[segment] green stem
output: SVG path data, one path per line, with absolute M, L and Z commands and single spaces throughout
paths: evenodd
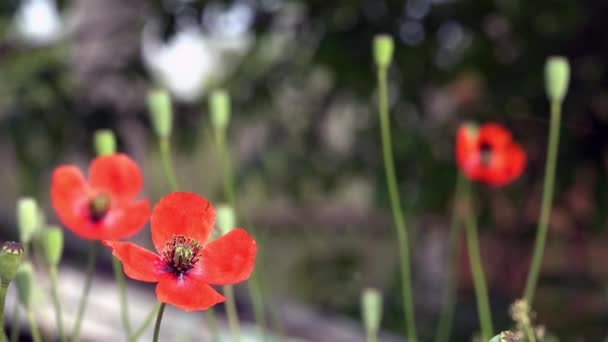
M 156 316 L 160 308 L 161 304 L 162 303 L 157 303 L 148 314 L 139 328 L 130 336 L 129 341 L 132 342 L 136 342 L 144 332 L 150 324 L 155 316 Z
M 6 296 L 8 288 L 10 283 L 2 281 L 1 283 L 0 281 L 0 333 L 1 331 L 0 337 L 2 341 L 3 342 L 9 341 L 8 340 L 5 330 L 4 312 Z
M 209 309 L 205 311 L 207 321 L 212 341 L 214 342 L 218 342 L 219 340 L 218 332 L 217 327 L 217 319 L 216 321 L 215 311 L 211 308 L 209 308 Z
M 408 335 L 408 341 L 413 342 L 417 342 L 417 337 L 414 313 L 414 307 L 411 281 L 411 277 L 408 235 L 407 229 L 402 211 L 395 173 L 392 148 L 388 107 L 387 76 L 387 68 L 378 68 L 378 92 L 383 156 L 387 183 L 399 249 L 400 261 L 403 302 L 405 313 L 406 326 Z
M 239 342 L 240 340 L 240 330 L 238 314 L 236 308 L 234 295 L 233 286 L 228 285 L 223 287 L 224 293 L 225 298 L 226 296 L 225 308 L 226 306 L 226 312 L 230 328 L 234 341 Z
M 32 308 L 31 307 L 27 309 L 27 315 L 30 326 L 30 328 L 32 335 L 33 342 L 41 342 L 42 340 L 36 322 Z
M 89 248 L 89 253 L 88 257 L 86 275 L 85 282 L 79 305 L 73 330 L 73 336 L 72 341 L 76 342 L 80 341 L 80 331 L 82 322 L 84 315 L 85 309 L 87 305 L 90 291 L 94 275 L 95 265 L 97 250 L 98 243 L 96 241 L 92 241 Z
M 55 314 L 56 324 L 59 336 L 61 342 L 65 342 L 66 338 L 64 332 L 62 314 L 61 305 L 59 296 L 58 291 L 58 285 L 57 266 L 50 266 L 49 270 L 49 274 L 51 282 L 51 293 Z
M 377 331 L 367 331 L 366 337 L 366 341 L 369 342 L 377 342 Z
M 251 298 L 253 306 L 254 314 L 254 318 L 256 322 L 259 338 L 262 342 L 267 340 L 265 330 L 266 322 L 265 317 L 263 296 L 261 288 L 258 277 L 260 272 L 258 271 L 252 273 L 248 282 L 248 286 L 249 294 Z M 259 253 L 257 258 L 261 259 L 261 253 Z
M 534 332 L 530 324 L 526 324 L 524 328 L 525 332 L 527 336 L 527 342 L 536 342 L 536 337 Z
M 121 311 L 121 317 L 126 336 L 128 341 L 131 332 L 131 328 L 129 318 L 127 302 L 127 298 L 125 281 L 125 277 L 123 271 L 122 266 L 119 260 L 113 257 L 112 262 L 115 278 L 119 288 L 119 299 Z
M 550 131 L 548 141 L 548 155 L 546 163 L 540 214 L 532 260 L 525 287 L 524 297 L 531 306 L 532 304 L 542 262 L 546 240 L 554 190 L 560 127 L 561 113 L 561 103 L 554 100 L 551 104 L 551 110 Z
M 470 261 L 473 280 L 476 296 L 478 312 L 481 328 L 481 341 L 487 341 L 492 337 L 493 329 L 488 293 L 483 270 L 480 253 L 477 224 L 473 211 L 473 200 L 470 180 L 466 182 L 464 191 L 468 202 L 464 220 L 466 229 L 467 245 Z
M 159 137 L 159 145 L 163 166 L 172 191 L 176 191 L 180 188 L 177 180 L 173 166 L 170 150 L 170 143 L 168 137 Z
M 153 338 L 153 342 L 158 342 L 158 341 L 160 330 L 161 323 L 163 315 L 166 305 L 166 303 L 161 303 L 157 316 L 155 325 Z
M 454 197 L 454 207 L 452 213 L 448 243 L 448 256 L 447 281 L 445 285 L 443 296 L 443 304 L 435 338 L 435 342 L 448 342 L 451 334 L 455 305 L 455 285 L 457 266 L 456 262 L 459 252 L 459 240 L 461 229 L 461 225 L 459 219 L 458 203 L 462 198 L 465 179 L 459 174 L 457 178 Z

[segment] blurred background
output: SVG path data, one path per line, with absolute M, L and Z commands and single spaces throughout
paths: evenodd
M 370 48 L 375 33 L 391 33 L 397 46 L 389 85 L 394 149 L 400 189 L 411 232 L 417 319 L 422 342 L 433 339 L 448 273 L 448 237 L 456 172 L 452 149 L 456 127 L 465 120 L 496 121 L 508 126 L 527 151 L 529 162 L 521 179 L 502 189 L 478 187 L 482 252 L 497 330 L 509 329 L 508 305 L 523 294 L 539 210 L 549 118 L 543 83 L 543 63 L 550 54 L 563 54 L 571 60 L 572 80 L 564 108 L 557 186 L 544 265 L 534 306 L 538 321 L 563 341 L 602 341 L 608 334 L 608 210 L 608 69 L 607 2 L 555 0 L 537 1 L 510 0 L 478 1 L 452 0 L 347 0 L 325 1 L 251 0 L 216 1 L 174 0 L 1 0 L 0 13 L 0 239 L 17 237 L 14 209 L 18 196 L 34 196 L 46 209 L 49 222 L 59 223 L 49 205 L 49 177 L 54 167 L 68 162 L 85 168 L 93 155 L 92 132 L 103 127 L 116 131 L 120 149 L 141 163 L 145 177 L 145 196 L 155 201 L 169 191 L 146 107 L 146 94 L 153 87 L 166 87 L 174 98 L 173 158 L 182 187 L 219 202 L 222 198 L 222 172 L 210 125 L 206 99 L 210 90 L 223 86 L 231 93 L 233 110 L 229 130 L 229 142 L 235 165 L 240 224 L 255 227 L 262 248 L 257 267 L 263 287 L 269 329 L 277 334 L 312 341 L 362 341 L 364 336 L 359 324 L 359 292 L 366 286 L 379 287 L 385 298 L 383 337 L 386 341 L 403 340 L 404 333 L 396 245 L 384 177 L 376 107 L 375 74 Z M 467 341 L 478 326 L 475 302 L 466 253 L 459 254 L 457 262 L 457 302 L 452 341 Z M 67 231 L 64 266 L 65 287 L 80 288 L 86 243 Z M 99 284 L 106 284 L 105 291 L 114 296 L 109 251 L 98 264 Z M 253 315 L 246 286 L 236 287 L 242 321 L 251 323 Z M 152 306 L 152 288 L 129 280 L 129 294 Z M 82 336 L 93 341 L 102 339 L 92 323 L 100 313 L 91 304 Z M 189 314 L 188 323 L 202 331 L 203 315 Z M 146 230 L 133 240 L 151 245 Z M 47 328 L 53 330 L 53 321 L 49 311 Z

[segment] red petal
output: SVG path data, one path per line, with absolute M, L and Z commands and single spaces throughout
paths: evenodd
M 494 123 L 487 123 L 480 126 L 479 131 L 479 141 L 491 145 L 493 149 L 499 148 L 503 148 L 509 145 L 512 139 L 511 134 L 508 130 L 501 125 Z
M 161 198 L 154 208 L 151 217 L 151 231 L 152 239 L 157 250 L 162 253 L 165 243 L 175 236 L 180 234 L 194 239 L 203 245 L 208 238 L 213 228 L 215 221 L 215 210 L 209 201 L 197 194 L 185 192 L 173 192 Z
M 179 278 L 173 275 L 161 278 L 156 288 L 157 299 L 161 302 L 170 304 L 186 311 L 204 310 L 214 305 L 225 301 L 225 298 L 211 287 L 202 281 L 190 277 L 186 274 Z
M 99 192 L 104 192 L 110 195 L 112 199 L 120 202 L 132 200 L 141 191 L 143 179 L 141 172 L 137 164 L 131 159 L 123 154 L 113 154 L 115 155 L 102 156 L 94 159 L 89 168 L 89 182 L 92 187 Z
M 476 128 L 472 128 L 470 124 L 466 124 L 460 126 L 457 132 L 456 141 L 456 152 L 455 150 L 457 165 L 464 171 L 465 175 L 472 167 L 476 167 L 479 161 L 479 146 L 478 141 L 479 135 Z
M 240 228 L 235 228 L 227 234 L 217 239 L 205 246 L 201 252 L 201 257 L 190 274 L 195 277 L 199 277 L 207 283 L 218 285 L 225 285 L 237 283 L 248 279 L 254 267 L 257 248 L 256 242 L 253 239 L 246 231 Z
M 111 248 L 114 256 L 122 262 L 125 274 L 131 278 L 146 282 L 154 282 L 158 281 L 166 275 L 165 267 L 166 266 L 161 257 L 151 252 L 132 243 L 104 240 L 103 242 L 104 246 Z
M 97 239 L 104 239 L 115 240 L 124 239 L 134 235 L 142 229 L 150 216 L 150 208 L 148 200 L 142 200 L 138 201 L 111 208 L 106 215 L 98 224 L 94 224 L 94 237 Z
M 86 231 L 90 225 L 90 221 L 86 212 L 89 199 L 89 194 L 90 190 L 81 172 L 77 167 L 71 166 L 58 166 L 53 173 L 51 183 L 51 199 L 54 210 L 62 223 L 68 228 L 77 234 L 82 236 L 81 231 Z

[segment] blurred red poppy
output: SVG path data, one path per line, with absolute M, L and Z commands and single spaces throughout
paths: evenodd
M 496 187 L 505 185 L 513 181 L 520 176 L 526 163 L 526 155 L 521 146 L 513 141 L 510 132 L 499 124 L 493 123 L 487 123 L 478 127 L 473 124 L 465 124 L 458 128 L 456 146 L 456 161 L 463 174 L 471 180 L 483 182 Z
M 207 243 L 215 222 L 215 210 L 209 201 L 194 193 L 174 192 L 163 197 L 153 210 L 151 218 L 151 232 L 153 243 L 159 254 L 154 253 L 129 242 L 103 241 L 104 245 L 113 249 L 113 255 L 123 263 L 124 272 L 131 278 L 146 282 L 157 282 L 156 293 L 159 301 L 170 304 L 187 311 L 203 310 L 224 301 L 224 297 L 213 289 L 209 284 L 218 285 L 234 284 L 248 279 L 254 267 L 257 246 L 253 238 L 240 228 L 236 228 L 214 241 Z
M 150 210 L 148 200 L 135 200 L 142 187 L 142 174 L 137 164 L 123 153 L 95 158 L 89 166 L 88 182 L 84 177 L 79 168 L 71 165 L 65 165 L 57 167 L 52 175 L 51 188 L 51 200 L 56 213 L 63 224 L 80 237 L 93 240 L 114 239 L 121 239 L 134 235 L 144 226 L 149 217 Z

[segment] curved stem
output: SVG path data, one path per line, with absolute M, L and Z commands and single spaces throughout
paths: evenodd
M 454 207 L 452 213 L 448 243 L 448 256 L 447 281 L 445 285 L 443 296 L 443 304 L 435 338 L 435 342 L 448 342 L 451 334 L 455 304 L 455 282 L 457 274 L 457 266 L 456 262 L 459 252 L 459 240 L 461 229 L 458 213 L 458 201 L 462 199 L 464 185 L 465 179 L 459 174 L 456 182 L 454 198 Z
M 394 166 L 388 109 L 387 74 L 387 68 L 378 68 L 378 91 L 380 123 L 381 127 L 382 149 L 388 189 L 399 249 L 400 260 L 403 303 L 405 311 L 405 317 L 408 336 L 408 341 L 413 342 L 417 342 L 417 337 L 414 313 L 414 307 L 411 283 L 410 256 L 407 228 L 401 206 Z
M 464 190 L 468 201 L 465 217 L 465 221 L 467 244 L 476 296 L 479 319 L 481 327 L 481 341 L 487 341 L 492 337 L 493 329 L 488 293 L 480 255 L 477 223 L 473 211 L 473 201 L 471 187 L 471 182 L 466 181 Z
M 155 325 L 153 338 L 153 342 L 158 342 L 159 335 L 161 323 L 166 304 L 167 303 L 161 303 L 157 316 Z
M 180 188 L 176 177 L 172 162 L 170 150 L 170 144 L 168 138 L 161 137 L 159 140 L 159 145 L 163 166 L 172 191 L 176 191 Z
M 129 342 L 134 342 L 138 340 L 139 338 L 151 323 L 154 317 L 158 312 L 160 308 L 161 304 L 162 303 L 157 303 L 148 314 L 141 325 L 129 338 Z
M 240 340 L 240 329 L 238 315 L 236 308 L 233 287 L 229 285 L 223 287 L 224 291 L 224 295 L 226 298 L 225 306 L 229 324 L 230 328 L 234 341 L 239 342 Z
M 51 293 L 55 314 L 56 323 L 59 336 L 61 342 L 65 342 L 66 338 L 64 332 L 62 314 L 61 305 L 59 296 L 58 291 L 58 285 L 57 266 L 50 266 L 49 273 L 50 278 L 51 282 Z
M 75 342 L 80 341 L 80 331 L 85 309 L 86 308 L 94 274 L 95 267 L 95 263 L 98 243 L 96 241 L 92 241 L 90 245 L 87 266 L 85 282 L 78 309 L 74 326 L 73 332 L 73 336 L 72 341 Z
M 554 100 L 551 104 L 551 110 L 550 131 L 548 139 L 548 155 L 546 163 L 540 214 L 532 260 L 525 287 L 524 297 L 531 306 L 537 284 L 543 256 L 552 204 L 553 197 L 559 140 L 559 136 L 561 115 L 561 103 Z
M 4 312 L 6 296 L 8 288 L 10 283 L 2 281 L 1 283 L 0 281 L 0 339 L 4 342 L 8 341 L 5 330 Z
M 122 266 L 119 260 L 114 257 L 112 259 L 112 264 L 115 277 L 119 290 L 119 299 L 121 311 L 121 317 L 126 336 L 128 341 L 131 334 L 131 328 L 129 318 L 127 302 L 127 298 L 125 282 L 125 277 L 123 271 Z
M 33 311 L 31 307 L 27 309 L 27 315 L 32 335 L 33 342 L 42 342 L 42 341 L 39 330 L 37 326 Z

